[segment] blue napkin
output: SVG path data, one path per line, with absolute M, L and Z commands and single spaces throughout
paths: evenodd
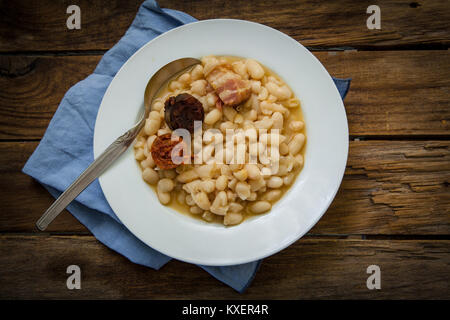
M 132 54 L 153 38 L 175 27 L 197 20 L 183 12 L 167 9 L 161 9 L 155 1 L 147 0 L 141 6 L 132 24 L 120 41 L 105 54 L 92 74 L 72 87 L 65 95 L 53 117 L 46 132 L 39 145 L 27 162 L 22 171 L 38 181 L 56 198 L 82 173 L 93 160 L 93 136 L 96 116 L 103 96 L 116 73 Z M 99 182 L 96 180 L 79 195 L 67 208 L 97 239 L 108 247 L 123 255 L 133 262 L 156 269 L 162 268 L 171 258 L 147 246 L 125 228 L 109 206 L 102 192 Z M 255 275 L 261 261 L 256 261 L 244 264 L 222 267 L 200 266 L 214 277 L 240 292 L 245 291 Z M 348 90 L 351 80 L 334 80 L 343 99 Z

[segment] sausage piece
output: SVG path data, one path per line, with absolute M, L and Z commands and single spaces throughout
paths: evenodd
M 201 102 L 191 95 L 186 93 L 182 93 L 175 97 L 173 96 L 168 98 L 165 103 L 165 120 L 170 129 L 175 130 L 181 128 L 187 129 L 190 133 L 194 133 L 194 121 L 204 121 L 204 110 Z
M 182 163 L 175 164 L 172 160 L 172 152 L 176 146 L 176 152 L 179 157 L 183 156 L 183 145 L 177 146 L 180 142 L 185 145 L 181 137 L 178 137 L 178 140 L 172 141 L 172 133 L 168 133 L 157 137 L 154 141 L 151 147 L 151 154 L 154 161 L 158 168 L 163 169 L 171 169 L 176 167 Z

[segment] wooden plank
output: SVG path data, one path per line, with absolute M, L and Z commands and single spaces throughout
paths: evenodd
M 0 298 L 15 299 L 201 299 L 373 299 L 450 299 L 448 280 L 450 276 L 450 240 L 354 240 L 302 239 L 283 251 L 265 260 L 246 293 L 240 294 L 216 280 L 198 267 L 177 261 L 172 261 L 158 271 L 134 264 L 101 244 L 91 236 L 38 236 L 0 235 L 0 277 L 2 285 Z M 70 265 L 78 265 L 81 270 L 81 290 L 68 290 L 66 286 L 66 268 Z M 369 265 L 378 265 L 381 270 L 381 290 L 368 290 L 366 284 L 367 276 L 366 270 Z
M 41 138 L 63 96 L 69 88 L 92 73 L 101 57 L 95 56 L 69 57 L 25 57 L 21 56 L 15 57 L 0 56 L 0 92 L 0 139 L 32 139 Z
M 339 192 L 331 206 L 325 215 L 311 231 L 311 233 L 330 234 L 334 233 L 383 234 L 450 234 L 450 194 L 449 190 L 450 172 L 450 141 L 351 141 L 350 146 L 346 172 Z
M 344 78 L 352 77 L 351 88 L 345 100 L 345 104 L 349 126 L 350 135 L 450 135 L 450 81 L 448 75 L 450 71 L 450 51 L 358 52 L 324 52 L 315 54 L 327 69 L 332 76 Z
M 224 0 L 205 0 L 195 1 L 173 0 L 160 0 L 160 6 L 184 11 L 199 19 L 228 18 L 243 19 L 261 23 L 276 28 L 308 46 L 336 47 L 340 46 L 363 47 L 387 47 L 421 45 L 449 46 L 450 12 L 445 1 L 432 0 L 415 4 L 409 0 L 365 1 L 354 1 L 348 0 L 336 2 L 322 1 L 287 0 L 250 2 L 245 0 L 228 1 Z M 98 1 L 78 0 L 77 4 L 81 10 L 81 30 L 68 30 L 66 26 L 68 1 L 41 1 L 18 0 L 14 2 L 2 1 L 0 9 L 0 51 L 91 50 L 106 50 L 113 46 L 125 32 L 134 18 L 141 0 L 129 1 L 122 0 Z M 369 30 L 366 25 L 366 21 L 369 16 L 366 12 L 368 5 L 379 4 L 381 11 L 381 30 Z
M 52 203 L 54 199 L 46 190 L 46 189 L 35 180 L 21 172 L 26 161 L 37 146 L 38 142 L 26 142 L 24 143 L 0 143 L 0 172 L 2 179 L 0 179 L 0 201 L 3 201 L 1 209 L 0 222 L 2 232 L 17 231 L 33 232 L 37 231 L 35 224 L 37 220 L 46 210 Z M 54 220 L 47 230 L 51 232 L 65 231 L 76 232 L 87 232 L 89 231 L 68 212 L 65 209 L 62 214 Z
M 138 0 L 132 1 L 120 0 L 106 1 L 108 0 L 96 1 L 83 0 L 75 2 L 81 9 L 81 29 L 68 30 L 66 23 L 69 16 L 66 11 L 71 2 L 61 1 L 44 0 L 34 1 L 21 0 L 12 2 L 3 0 L 0 4 L 0 52 L 11 51 L 84 50 L 106 50 L 110 48 L 121 38 L 132 22 L 142 1 Z
M 388 51 L 386 52 L 319 52 L 315 53 L 332 75 L 339 77 L 353 77 L 351 89 L 345 101 L 350 133 L 357 136 L 374 135 L 450 135 L 450 117 L 449 98 L 450 82 L 447 76 L 450 70 L 450 53 L 446 51 Z M 38 139 L 42 137 L 48 124 L 65 92 L 73 85 L 84 78 L 94 70 L 101 56 L 64 56 L 60 57 L 0 56 L 0 63 L 0 101 L 0 139 Z
M 450 235 L 450 194 L 449 190 L 450 172 L 450 141 L 351 141 L 347 169 L 338 195 L 328 211 L 315 227 L 311 230 L 310 234 L 368 234 Z M 51 203 L 52 199 L 45 190 L 30 178 L 19 171 L 28 157 L 37 146 L 37 142 L 2 142 L 0 146 L 0 172 L 3 176 L 0 180 L 0 203 L 2 203 L 2 213 L 0 217 L 0 232 L 33 232 L 35 222 Z M 82 232 L 86 230 L 69 215 L 65 212 L 47 229 L 52 232 Z

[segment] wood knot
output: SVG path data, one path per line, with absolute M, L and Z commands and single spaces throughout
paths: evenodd
M 37 58 L 24 57 L 8 56 L 0 56 L 0 76 L 4 77 L 13 78 L 23 76 L 34 70 L 36 66 Z

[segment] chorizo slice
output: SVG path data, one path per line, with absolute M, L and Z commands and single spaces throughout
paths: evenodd
M 193 96 L 187 93 L 182 93 L 175 97 L 173 96 L 168 98 L 165 103 L 165 110 L 164 112 L 165 120 L 170 129 L 175 130 L 181 128 L 187 129 L 190 133 L 194 133 L 194 121 L 204 121 L 204 110 L 201 102 Z
M 183 155 L 183 149 L 186 150 L 186 145 L 183 141 L 181 137 L 176 137 L 179 139 L 172 140 L 172 133 L 168 133 L 157 137 L 154 141 L 151 147 L 151 154 L 154 161 L 158 168 L 163 169 L 172 169 L 183 163 L 174 163 L 172 160 L 172 154 L 175 147 L 176 147 L 175 152 L 178 157 L 188 157 L 187 155 Z

